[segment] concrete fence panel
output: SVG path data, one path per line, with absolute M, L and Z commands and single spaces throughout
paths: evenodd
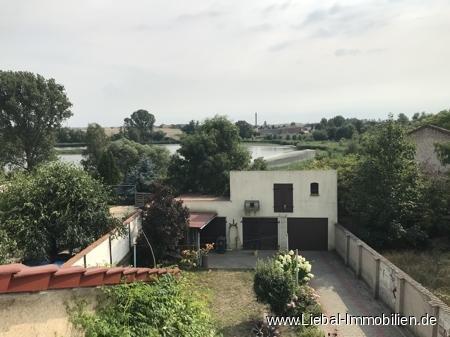
M 429 291 L 396 266 L 354 235 L 341 226 L 336 224 L 335 231 L 335 245 L 337 254 L 341 257 L 350 269 L 367 284 L 373 293 L 374 297 L 379 299 L 390 309 L 392 313 L 398 313 L 404 316 L 416 317 L 418 321 L 426 315 L 438 318 L 438 325 L 414 325 L 408 326 L 409 330 L 417 337 L 450 337 L 450 308 Z

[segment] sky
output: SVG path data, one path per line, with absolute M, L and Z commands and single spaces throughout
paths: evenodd
M 188 0 L 128 0 L 0 0 L 0 70 L 27 70 L 51 78 L 64 85 L 74 114 L 65 125 L 84 126 L 93 121 L 106 126 L 118 126 L 136 109 L 145 109 L 156 115 L 156 123 L 185 123 L 192 119 L 200 120 L 217 114 L 226 115 L 231 119 L 252 121 L 257 111 L 260 123 L 313 122 L 340 114 L 344 116 L 374 119 L 385 118 L 391 113 L 437 112 L 450 107 L 450 0 L 369 0 L 365 1 L 269 0 Z

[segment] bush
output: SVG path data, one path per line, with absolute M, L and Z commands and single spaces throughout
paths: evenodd
M 320 306 L 317 302 L 318 296 L 315 292 L 314 289 L 307 285 L 301 285 L 297 290 L 294 295 L 292 300 L 287 306 L 287 316 L 298 316 L 305 315 L 305 320 L 309 320 L 309 316 L 317 316 L 321 314 L 321 310 Z
M 277 267 L 290 274 L 295 278 L 298 271 L 298 284 L 301 285 L 305 284 L 310 281 L 313 276 L 310 272 L 311 272 L 311 265 L 302 255 L 295 256 L 293 251 L 291 250 L 287 253 L 281 252 L 277 254 L 274 263 Z
M 169 274 L 161 277 L 154 283 L 150 284 L 141 282 L 102 288 L 104 297 L 94 313 L 88 312 L 85 305 L 81 303 L 71 309 L 71 319 L 75 326 L 84 330 L 86 337 L 157 337 L 162 336 L 197 337 L 211 337 L 215 335 L 210 315 L 205 302 L 196 292 L 191 290 L 195 288 L 182 278 L 178 280 Z
M 254 290 L 258 301 L 269 305 L 272 312 L 277 315 L 281 315 L 286 312 L 287 305 L 292 299 L 295 289 L 295 281 L 291 271 L 286 271 L 278 265 L 274 259 L 269 259 L 267 260 L 260 260 L 257 262 L 254 280 Z

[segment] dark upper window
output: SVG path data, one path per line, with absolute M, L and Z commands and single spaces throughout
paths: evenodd
M 314 182 L 310 184 L 310 194 L 313 196 L 318 196 L 319 194 L 319 184 L 315 182 Z
M 293 184 L 274 184 L 274 212 L 293 212 Z

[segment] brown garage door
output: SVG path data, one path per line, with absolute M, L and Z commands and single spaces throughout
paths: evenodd
M 274 250 L 278 248 L 278 223 L 277 218 L 248 218 L 243 218 L 243 248 L 246 249 Z
M 200 231 L 200 243 L 202 247 L 207 243 L 216 243 L 219 237 L 226 237 L 226 217 L 216 217 Z
M 288 239 L 289 249 L 310 250 L 328 250 L 328 218 L 288 218 Z

